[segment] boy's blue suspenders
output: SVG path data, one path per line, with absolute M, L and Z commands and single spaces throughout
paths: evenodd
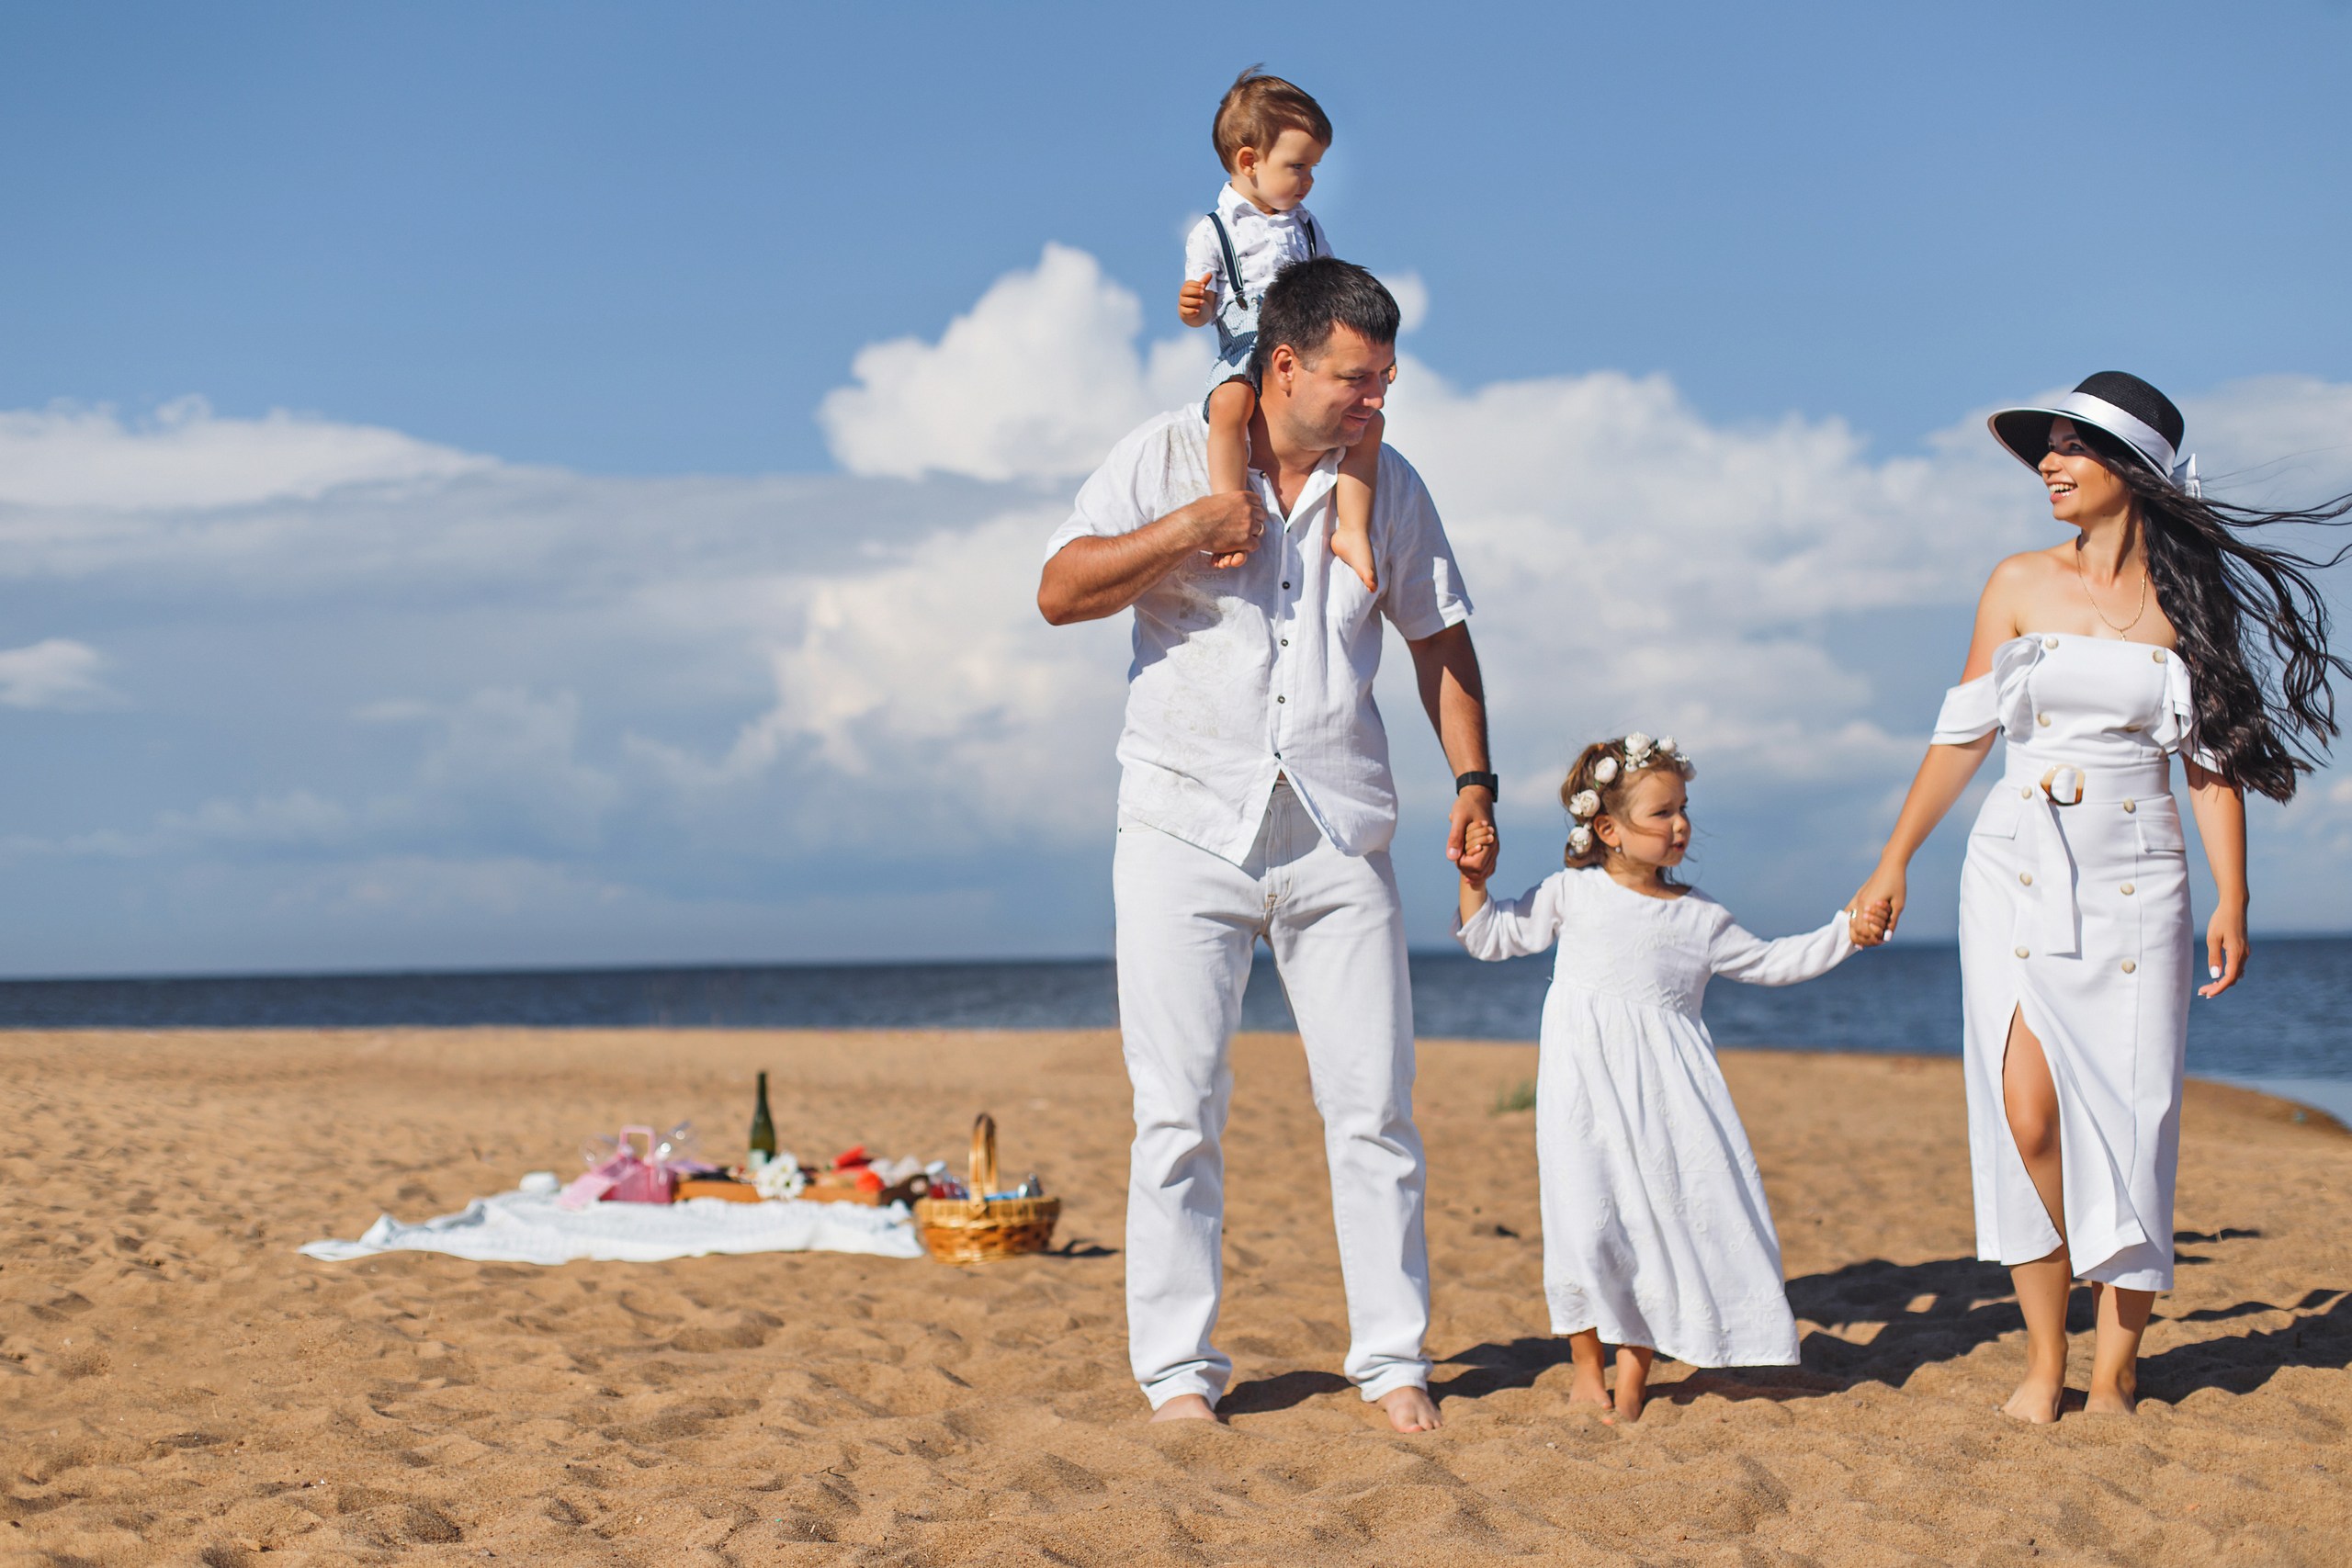
M 1238 261 L 1227 230 L 1217 213 L 1212 209 L 1208 216 L 1216 234 L 1227 284 L 1226 303 L 1240 303 L 1253 314 L 1260 301 L 1249 301 L 1242 296 Z M 1300 217 L 1306 234 L 1309 259 L 1328 251 L 1311 217 L 1302 211 Z

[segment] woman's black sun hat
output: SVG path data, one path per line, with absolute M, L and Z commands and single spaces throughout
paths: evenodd
M 2075 389 L 2049 404 L 2005 409 L 1989 416 L 1988 425 L 1996 439 L 2025 465 L 2037 470 L 2049 447 L 2049 434 L 2055 418 L 2062 415 L 2079 424 L 2089 424 L 2120 440 L 2162 479 L 2191 495 L 2199 493 L 2194 456 L 2180 453 L 2186 423 L 2178 409 L 2165 394 L 2139 377 L 2109 370 L 2087 377 Z

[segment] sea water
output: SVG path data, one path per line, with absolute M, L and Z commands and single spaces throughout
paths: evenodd
M 820 1028 L 896 1027 L 1019 1029 L 1114 1026 L 1117 1016 L 1114 966 L 1100 960 L 733 966 L 490 972 L 0 981 L 0 1028 L 199 1028 L 428 1026 Z M 1704 1015 L 1722 1044 L 1956 1055 L 1961 1046 L 1958 953 L 1951 946 L 1899 943 L 1859 955 L 1820 980 L 1777 989 L 1719 981 L 1709 987 Z M 2260 939 L 2247 979 L 2225 997 L 2192 1003 L 2188 1052 L 2190 1072 L 2238 1081 L 2321 1085 L 2295 1098 L 2321 1100 L 2335 1084 L 2352 1120 L 2352 1029 L 2343 1004 L 2352 993 L 2352 938 Z M 1416 1028 L 1425 1038 L 1533 1039 L 1551 968 L 1548 955 L 1489 964 L 1450 951 L 1412 955 Z M 1244 1027 L 1284 1031 L 1293 1026 L 1277 976 L 1261 951 L 1244 998 Z

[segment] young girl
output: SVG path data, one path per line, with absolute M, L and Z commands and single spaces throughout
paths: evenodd
M 1674 879 L 1690 837 L 1685 785 L 1696 770 L 1670 739 L 1634 734 L 1586 747 L 1561 789 L 1572 821 L 1564 869 L 1516 901 L 1489 901 L 1482 876 L 1462 875 L 1459 938 L 1474 957 L 1493 961 L 1559 948 L 1543 1018 L 1536 1111 L 1546 1292 L 1554 1333 L 1570 1336 L 1574 1367 L 1570 1401 L 1607 1406 L 1602 1343 L 1618 1345 L 1614 1417 L 1638 1419 L 1654 1350 L 1701 1367 L 1793 1364 L 1799 1354 L 1776 1235 L 1756 1163 L 1700 1016 L 1710 976 L 1780 986 L 1820 976 L 1883 931 L 1883 908 L 1841 912 L 1814 933 L 1766 942 L 1739 927 L 1720 905 Z M 1474 849 L 1490 831 L 1474 824 Z
M 1209 424 L 1208 464 L 1212 492 L 1233 493 L 1249 488 L 1250 427 L 1258 406 L 1256 353 L 1259 305 L 1276 274 L 1295 262 L 1335 254 L 1303 203 L 1314 182 L 1314 170 L 1333 137 L 1329 121 L 1316 101 L 1297 86 L 1253 68 L 1242 73 L 1224 96 L 1213 122 L 1213 144 L 1229 177 L 1209 216 L 1194 226 L 1186 242 L 1186 280 L 1180 290 L 1179 317 L 1191 328 L 1216 322 L 1220 346 L 1203 411 Z M 1334 496 L 1329 547 L 1373 592 L 1378 587 L 1370 532 L 1374 484 L 1385 423 L 1377 412 L 1340 463 Z

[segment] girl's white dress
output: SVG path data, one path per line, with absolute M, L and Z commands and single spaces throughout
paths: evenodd
M 2192 682 L 2177 654 L 2144 644 L 2071 635 L 2019 636 L 1997 649 L 1990 672 L 1947 693 L 1932 739 L 1962 745 L 1998 728 L 2006 741 L 2006 773 L 1984 802 L 1969 838 L 1960 910 L 1969 1122 L 1979 1258 L 2012 1265 L 2049 1256 L 2061 1239 L 2030 1179 L 2008 1127 L 2000 1081 L 2011 1020 L 2018 1012 L 2042 1044 L 2059 1102 L 2066 1237 L 2075 1275 L 2131 1289 L 2166 1291 L 2173 1285 L 2172 1219 L 2193 938 L 2182 821 L 2170 788 L 2168 754 L 2195 749 Z
M 1559 949 L 1541 1026 L 1536 1114 L 1546 1293 L 1555 1334 L 1598 1328 L 1604 1342 L 1648 1347 L 1697 1366 L 1788 1365 L 1800 1359 L 1777 1237 L 1755 1159 L 1700 1015 L 1704 989 L 1714 974 L 1755 984 L 1785 985 L 1823 975 L 1854 951 L 1844 912 L 1809 934 L 1765 942 L 1739 927 L 1724 908 L 1694 889 L 1671 901 L 1631 892 L 1597 867 L 1558 872 L 1518 900 L 1491 900 L 1457 931 L 1471 954 L 1488 961 Z

